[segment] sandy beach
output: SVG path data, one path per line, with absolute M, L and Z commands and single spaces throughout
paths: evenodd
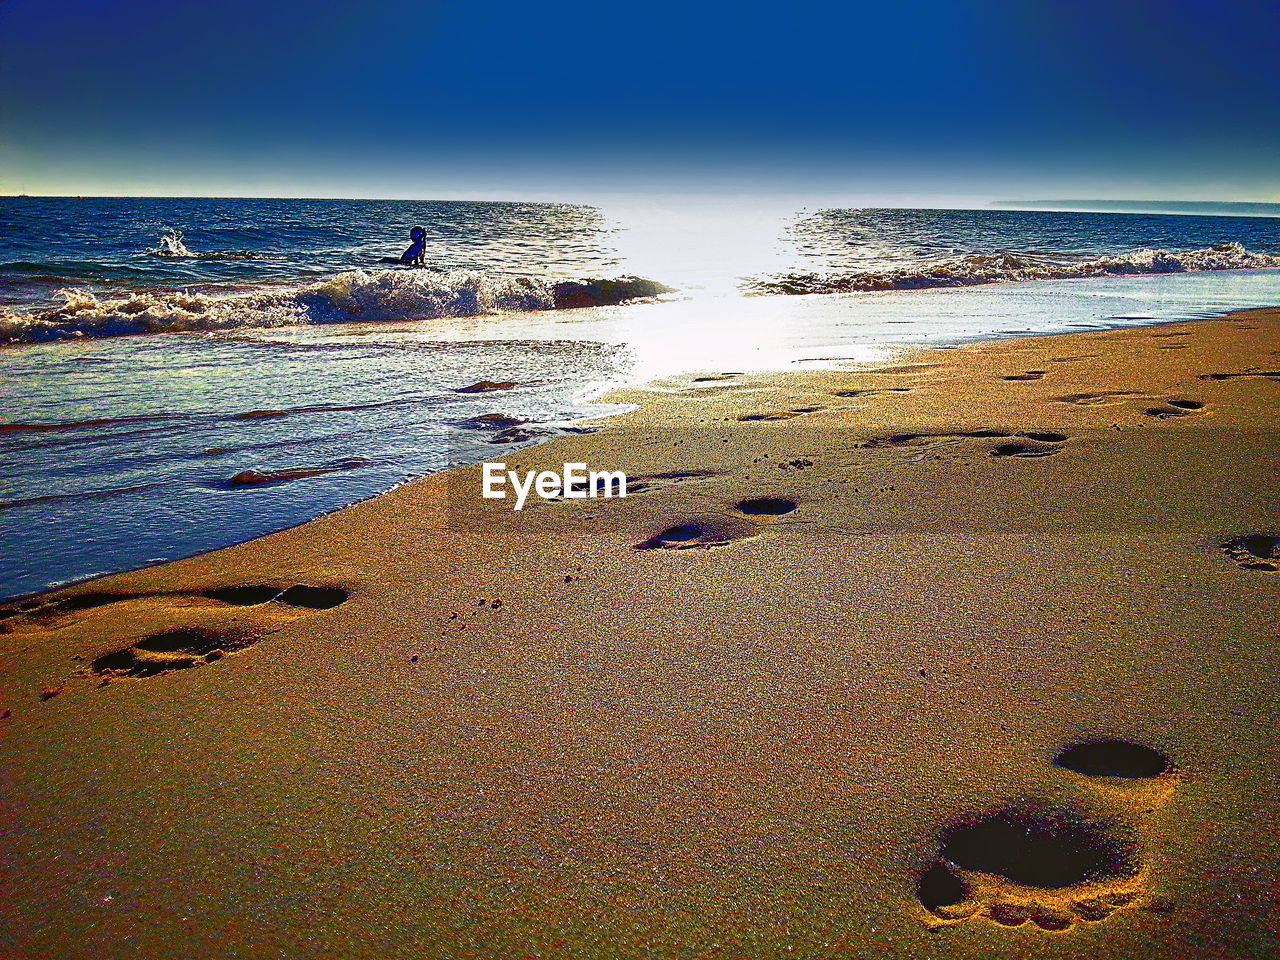
M 588 432 L 508 455 L 508 466 L 559 471 L 569 461 L 628 474 L 627 498 L 512 502 L 482 499 L 480 466 L 435 475 L 276 536 L 7 605 L 0 621 L 0 955 L 16 957 L 949 957 L 1207 958 L 1275 956 L 1280 949 L 1277 682 L 1280 505 L 1280 310 L 1210 320 L 912 350 L 880 367 L 753 376 L 715 370 L 608 397 L 638 406 Z

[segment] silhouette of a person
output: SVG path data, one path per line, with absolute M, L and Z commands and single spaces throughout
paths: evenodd
M 423 266 L 425 259 L 425 243 L 426 237 L 425 230 L 419 226 L 414 226 L 411 231 L 411 244 L 399 258 L 399 263 L 406 265 Z

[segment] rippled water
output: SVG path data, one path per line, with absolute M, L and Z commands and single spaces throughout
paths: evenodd
M 797 220 L 788 232 L 808 269 L 830 272 L 881 271 L 888 268 L 926 264 L 958 256 L 1006 254 L 1064 264 L 1147 249 L 1160 249 L 1175 253 L 1234 243 L 1259 253 L 1280 254 L 1280 225 L 1275 218 L 1000 210 L 833 210 L 821 211 Z
M 377 267 L 380 257 L 397 256 L 408 246 L 410 226 L 423 225 L 428 237 L 428 264 L 509 275 L 527 275 L 531 262 L 548 277 L 605 276 L 618 270 L 617 255 L 600 212 L 591 207 L 555 204 L 378 201 L 122 198 L 32 198 L 0 198 L 0 276 L 5 282 L 4 302 L 47 303 L 58 288 L 77 287 L 99 292 L 116 290 L 241 289 L 318 279 L 358 267 Z M 172 256 L 175 239 L 188 256 Z
M 606 210 L 560 205 L 332 201 L 68 200 L 0 199 L 0 326 L 14 343 L 0 350 L 0 526 L 0 593 L 12 596 L 57 583 L 187 555 L 281 529 L 454 463 L 500 458 L 518 445 L 577 428 L 574 421 L 614 409 L 592 402 L 609 383 L 642 381 L 684 370 L 762 369 L 873 358 L 896 345 L 1201 316 L 1234 307 L 1280 303 L 1280 236 L 1274 219 L 1023 213 L 1011 211 L 793 211 L 662 207 Z M 376 262 L 402 250 L 415 223 L 428 230 L 427 270 L 389 268 Z M 625 305 L 615 301 L 658 289 L 614 283 L 626 275 L 646 277 L 674 290 Z M 1065 281 L 1055 271 L 1107 260 L 1127 265 Z M 819 297 L 746 294 L 873 289 Z M 464 389 L 482 381 L 514 385 L 475 393 Z

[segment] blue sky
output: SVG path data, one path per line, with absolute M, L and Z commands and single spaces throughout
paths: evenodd
M 686 192 L 909 201 L 1061 197 L 1280 200 L 1280 3 L 1129 0 L 1041 2 L 772 3 L 651 0 L 645 3 L 353 2 L 116 0 L 0 0 L 0 192 L 563 198 Z

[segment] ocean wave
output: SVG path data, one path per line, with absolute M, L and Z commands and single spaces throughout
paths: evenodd
M 182 419 L 178 415 L 166 414 L 154 414 L 107 418 L 100 418 L 70 421 L 44 422 L 0 422 L 0 434 L 32 432 L 42 433 L 105 427 L 127 424 L 133 424 Z
M 275 485 L 332 473 L 354 470 L 369 465 L 369 459 L 357 457 L 329 463 L 310 466 L 304 466 L 275 470 L 261 470 L 252 468 L 239 472 L 218 486 L 229 489 Z
M 1034 254 L 1003 252 L 967 255 L 885 270 L 834 274 L 797 272 L 762 278 L 750 278 L 742 284 L 747 294 L 805 294 L 922 289 L 965 286 L 1015 281 L 1067 279 L 1209 271 L 1280 268 L 1280 256 L 1251 252 L 1238 243 L 1227 243 L 1208 248 L 1176 253 L 1158 249 L 1141 249 L 1118 255 L 1068 262 Z
M 606 305 L 673 292 L 669 287 L 645 278 L 626 277 L 553 283 L 538 278 L 494 276 L 474 271 L 387 270 L 351 270 L 312 284 L 223 294 L 182 291 L 141 291 L 114 298 L 79 289 L 62 289 L 55 295 L 62 301 L 58 306 L 33 312 L 20 312 L 0 307 L 0 344 L 23 344 L 65 339 L 186 331 L 215 331 L 250 327 L 357 322 L 394 322 Z

